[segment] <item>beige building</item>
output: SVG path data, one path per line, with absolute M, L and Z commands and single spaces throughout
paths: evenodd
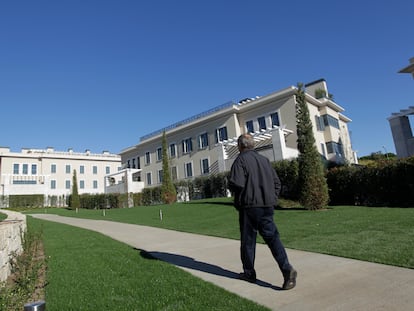
M 107 180 L 106 176 L 118 172 L 121 168 L 121 156 L 104 151 L 102 154 L 94 154 L 87 150 L 83 153 L 74 152 L 71 148 L 67 152 L 56 151 L 52 148 L 42 149 L 22 149 L 21 152 L 11 152 L 9 148 L 0 147 L 0 193 L 2 200 L 0 200 L 0 207 L 8 207 L 8 199 L 10 195 L 28 195 L 39 194 L 44 195 L 44 202 L 45 206 L 65 206 L 66 202 L 66 197 L 71 194 L 73 183 L 73 176 L 74 170 L 76 170 L 79 194 L 88 193 L 94 194 L 99 193 L 104 193 Z
M 298 157 L 296 125 L 295 95 L 297 91 L 296 87 L 292 86 L 265 96 L 244 99 L 236 103 L 230 102 L 214 108 L 144 136 L 140 140 L 139 144 L 125 149 L 120 153 L 123 166 L 135 170 L 133 180 L 144 182 L 144 187 L 159 186 L 162 182 L 162 137 L 164 130 L 167 138 L 172 180 L 184 180 L 216 173 L 228 171 L 238 152 L 236 144 L 237 136 L 248 131 L 254 135 L 256 142 L 256 150 L 273 161 Z M 357 157 L 352 148 L 348 125 L 351 120 L 343 114 L 344 109 L 330 98 L 325 80 L 321 79 L 306 85 L 306 98 L 309 109 L 318 151 L 322 156 L 331 161 L 351 163 L 357 163 Z

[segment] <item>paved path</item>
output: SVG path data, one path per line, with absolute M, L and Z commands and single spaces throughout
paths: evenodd
M 239 241 L 186 233 L 150 227 L 97 220 L 90 220 L 58 216 L 49 214 L 34 214 L 33 217 L 67 224 L 99 232 L 136 248 L 143 250 L 160 259 L 178 266 L 194 275 L 236 294 L 278 311 L 324 310 L 347 311 L 371 311 L 414 310 L 414 270 L 307 252 L 287 249 L 289 259 L 298 271 L 298 282 L 294 289 L 287 291 L 280 290 L 283 280 L 267 246 L 258 243 L 256 265 L 258 284 L 251 284 L 237 279 L 241 266 L 239 256 Z

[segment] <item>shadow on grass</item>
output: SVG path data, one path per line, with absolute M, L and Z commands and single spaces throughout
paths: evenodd
M 234 203 L 233 202 L 225 201 L 189 201 L 191 202 L 186 202 L 187 205 L 195 204 L 212 205 L 221 205 L 234 207 Z M 279 205 L 275 208 L 275 210 L 292 211 L 298 211 L 298 210 L 302 211 L 306 211 L 307 209 L 303 207 L 283 207 Z
M 210 205 L 225 205 L 234 207 L 233 206 L 233 202 L 223 201 L 199 201 L 196 200 L 192 201 L 186 202 L 187 205 L 197 204 Z
M 149 252 L 134 248 L 140 252 L 140 256 L 146 259 L 153 260 L 159 260 L 170 263 L 177 266 L 190 269 L 212 274 L 237 280 L 237 281 L 244 282 L 244 281 L 239 280 L 239 274 L 222 268 L 218 266 L 203 262 L 198 261 L 186 256 L 168 253 L 162 252 Z M 282 288 L 273 285 L 267 282 L 262 281 L 258 279 L 256 285 L 264 287 L 271 288 L 275 290 L 282 290 Z
M 307 209 L 303 207 L 283 207 L 278 205 L 275 209 L 275 210 L 292 211 L 306 211 Z

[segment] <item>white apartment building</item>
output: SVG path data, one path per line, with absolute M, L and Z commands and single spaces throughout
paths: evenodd
M 247 98 L 237 102 L 229 102 L 144 136 L 140 140 L 138 144 L 122 150 L 120 154 L 123 166 L 134 170 L 134 180 L 144 182 L 144 187 L 159 186 L 162 182 L 162 136 L 165 130 L 168 145 L 171 175 L 175 181 L 213 174 L 230 170 L 231 165 L 238 153 L 237 144 L 237 139 L 240 134 L 248 132 L 252 133 L 256 141 L 256 150 L 268 157 L 270 161 L 274 161 L 298 157 L 296 127 L 296 86 L 292 86 L 261 97 Z M 357 163 L 357 158 L 352 146 L 347 124 L 352 121 L 341 113 L 345 110 L 330 98 L 326 82 L 322 79 L 306 85 L 306 98 L 313 126 L 317 149 L 322 156 L 329 160 L 338 162 Z
M 83 153 L 74 152 L 71 148 L 67 152 L 56 151 L 52 148 L 42 149 L 22 149 L 21 152 L 11 152 L 9 147 L 0 147 L 0 207 L 8 207 L 8 198 L 12 195 L 44 195 L 44 206 L 65 206 L 66 202 L 66 197 L 72 193 L 73 179 L 74 170 L 76 170 L 78 189 L 79 194 L 87 193 L 96 194 L 105 192 L 106 176 L 118 172 L 121 168 L 121 157 L 116 154 L 111 154 L 105 150 L 102 154 L 94 154 L 87 150 Z

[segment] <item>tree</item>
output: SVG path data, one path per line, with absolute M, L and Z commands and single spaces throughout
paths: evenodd
M 73 173 L 73 182 L 71 200 L 70 205 L 71 209 L 76 209 L 76 212 L 80 207 L 80 198 L 78 192 L 77 179 L 76 170 L 74 170 Z
M 299 83 L 296 98 L 297 139 L 297 144 L 299 152 L 298 160 L 299 170 L 298 180 L 299 190 L 299 202 L 308 209 L 313 210 L 321 209 L 328 204 L 329 198 L 327 182 L 324 174 L 324 170 L 321 156 L 317 150 L 315 144 L 315 139 L 313 133 L 308 107 L 306 102 L 305 93 L 303 89 L 303 84 Z
M 162 138 L 162 169 L 163 167 L 162 175 L 162 179 L 161 196 L 164 203 L 169 204 L 175 202 L 177 197 L 176 190 L 171 178 L 169 162 L 168 154 L 168 150 L 166 134 L 164 130 Z

